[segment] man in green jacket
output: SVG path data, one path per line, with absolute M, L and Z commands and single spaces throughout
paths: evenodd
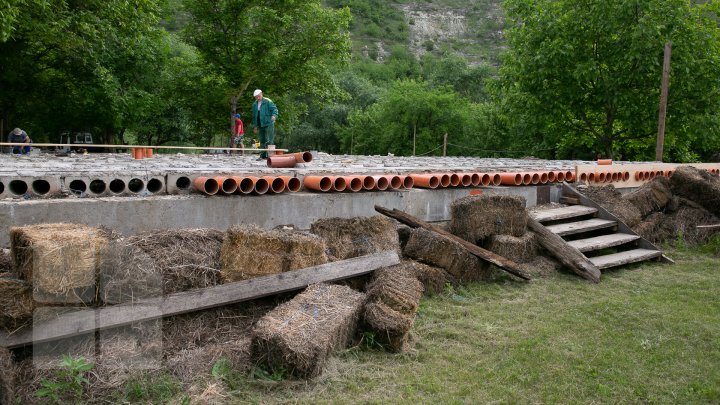
M 256 89 L 253 94 L 255 101 L 252 106 L 252 124 L 254 133 L 259 135 L 262 150 L 266 149 L 268 145 L 274 145 L 274 124 L 278 116 L 278 110 L 273 101 L 268 98 L 263 97 L 263 93 L 260 89 Z M 266 159 L 268 156 L 267 151 L 261 151 L 259 159 Z

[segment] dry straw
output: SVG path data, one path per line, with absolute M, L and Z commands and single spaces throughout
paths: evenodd
M 673 194 L 687 199 L 696 203 L 717 217 L 720 217 L 720 178 L 702 170 L 689 166 L 678 167 L 670 179 L 671 187 Z
M 101 229 L 82 225 L 57 223 L 10 228 L 11 249 L 15 265 L 22 277 L 33 285 L 33 290 L 39 293 L 36 299 L 47 299 L 52 303 L 62 303 L 82 301 L 81 297 L 76 297 L 76 289 L 85 290 L 94 288 L 99 256 L 107 245 L 109 237 L 107 232 Z
M 32 289 L 29 284 L 21 280 L 6 278 L 0 278 L 0 328 L 4 329 L 11 332 L 30 322 L 35 306 L 32 296 Z
M 515 196 L 481 195 L 464 197 L 453 202 L 451 206 L 451 217 L 449 228 L 451 233 L 474 244 L 481 242 L 485 238 L 491 235 L 498 234 L 521 236 L 526 232 L 527 220 L 527 214 L 524 198 Z
M 628 194 L 622 196 L 622 199 L 631 202 L 639 211 L 641 216 L 644 218 L 654 212 L 662 210 L 668 203 L 672 197 L 672 193 L 670 189 L 670 182 L 668 178 L 662 177 L 656 177 L 651 181 L 643 185 L 638 189 Z
M 327 246 L 328 255 L 331 261 L 347 259 L 389 250 L 400 251 L 398 235 L 395 223 L 387 217 L 377 215 L 370 217 L 344 218 L 334 218 L 320 219 L 311 225 L 310 231 L 324 239 Z
M 296 377 L 311 378 L 320 374 L 328 358 L 333 352 L 345 348 L 354 334 L 366 296 L 345 286 L 324 284 L 316 284 L 308 287 L 305 291 L 286 303 L 282 304 L 259 320 L 252 333 L 252 352 L 257 361 L 266 365 L 271 370 L 285 370 Z
M 539 246 L 535 239 L 535 234 L 531 232 L 526 232 L 523 236 L 517 237 L 510 235 L 493 235 L 490 239 L 487 249 L 501 256 L 511 260 L 517 263 L 525 263 L 530 262 L 538 256 L 539 252 Z
M 225 281 L 236 281 L 280 273 L 327 263 L 326 248 L 324 241 L 320 238 L 314 235 L 292 230 L 278 230 L 266 231 L 254 225 L 243 225 L 229 228 L 221 250 L 222 276 Z
M 642 219 L 641 212 L 634 204 L 627 200 L 623 199 L 621 193 L 612 185 L 605 185 L 598 187 L 594 186 L 586 188 L 580 191 L 586 196 L 598 204 L 617 217 L 623 222 L 630 227 L 637 225 Z

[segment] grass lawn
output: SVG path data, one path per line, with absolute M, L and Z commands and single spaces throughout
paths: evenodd
M 229 403 L 267 402 L 336 403 L 635 403 L 720 403 L 720 260 L 709 254 L 683 250 L 670 252 L 677 265 L 647 263 L 605 273 L 600 284 L 594 285 L 570 274 L 559 274 L 527 283 L 505 280 L 490 284 L 475 284 L 423 300 L 413 331 L 413 351 L 403 354 L 389 354 L 367 347 L 352 348 L 333 359 L 325 373 L 313 382 L 265 382 L 243 378 Z

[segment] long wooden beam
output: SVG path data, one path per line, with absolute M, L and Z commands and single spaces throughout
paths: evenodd
M 414 228 L 422 228 L 436 233 L 461 245 L 472 254 L 479 258 L 497 266 L 511 274 L 525 280 L 530 280 L 531 278 L 518 264 L 508 259 L 482 248 L 459 237 L 429 224 L 402 211 L 395 209 L 391 210 L 375 205 L 375 210 L 382 214 L 395 219 L 402 223 Z
M 133 303 L 67 313 L 47 322 L 35 324 L 33 328 L 11 335 L 0 333 L 0 347 L 13 348 L 55 340 L 119 326 L 226 305 L 300 289 L 315 283 L 337 281 L 369 273 L 378 269 L 401 263 L 396 251 L 387 251 L 380 253 L 329 263 L 303 269 L 200 289 L 172 294 L 162 297 L 137 301 Z
M 20 146 L 43 147 L 62 147 L 85 148 L 117 148 L 121 149 L 136 148 L 165 149 L 196 150 L 227 150 L 250 151 L 282 151 L 287 153 L 288 149 L 249 148 L 240 148 L 218 147 L 209 146 L 205 147 L 175 146 L 170 146 L 164 145 L 160 146 L 150 145 L 126 145 L 104 144 L 83 144 L 79 143 L 73 144 L 51 143 L 32 143 L 28 144 L 24 143 L 18 143 L 0 142 L 0 147 L 5 146 Z

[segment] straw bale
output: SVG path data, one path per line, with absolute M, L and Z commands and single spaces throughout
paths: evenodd
M 449 228 L 451 233 L 468 241 L 475 244 L 487 237 L 496 234 L 506 234 L 516 236 L 521 236 L 526 232 L 527 220 L 526 202 L 523 197 L 494 195 L 480 195 L 478 196 L 468 196 L 454 201 L 451 206 L 451 217 Z
M 666 213 L 654 213 L 649 216 L 642 222 L 633 228 L 634 231 L 644 238 L 651 242 L 656 244 L 669 243 L 673 243 L 678 240 L 682 240 L 686 243 L 691 244 L 697 244 L 709 240 L 716 231 L 712 229 L 697 229 L 697 225 L 715 224 L 720 223 L 720 219 L 691 201 L 680 198 L 675 204 L 677 204 L 675 211 Z
M 666 206 L 671 199 L 672 195 L 670 187 L 670 180 L 664 176 L 659 176 L 632 192 L 622 196 L 622 199 L 631 203 L 638 209 L 642 217 L 645 218 L 652 213 L 660 211 Z
M 517 263 L 525 263 L 533 261 L 539 255 L 539 245 L 533 232 L 528 231 L 523 235 L 519 237 L 508 235 L 495 235 L 491 236 L 487 249 L 501 256 L 511 260 Z
M 418 279 L 423 284 L 425 295 L 431 295 L 443 292 L 448 285 L 455 285 L 459 284 L 458 280 L 453 277 L 445 270 L 439 267 L 429 265 L 412 260 L 404 260 L 403 262 L 409 270 L 413 272 Z
M 612 185 L 598 186 L 587 187 L 581 190 L 584 195 L 600 205 L 612 214 L 619 218 L 623 222 L 630 227 L 637 225 L 642 219 L 640 210 L 631 202 L 622 198 L 622 194 Z
M 330 354 L 345 347 L 353 337 L 365 299 L 365 295 L 344 286 L 325 284 L 316 284 L 308 287 L 305 291 L 286 303 L 282 304 L 258 321 L 252 333 L 252 348 L 253 356 L 273 370 L 285 369 L 292 375 L 302 378 L 311 378 L 320 374 Z
M 168 229 L 144 232 L 125 238 L 120 238 L 112 241 L 106 250 L 99 272 L 100 298 L 107 303 L 117 303 L 213 286 L 220 284 L 220 251 L 224 237 L 224 231 L 212 229 Z
M 670 179 L 671 190 L 674 194 L 694 202 L 698 204 L 717 217 L 720 217 L 720 178 L 705 171 L 691 166 L 682 166 L 677 169 Z
M 222 276 L 225 281 L 237 281 L 320 265 L 328 262 L 325 251 L 326 247 L 324 241 L 318 236 L 293 230 L 278 230 L 266 231 L 254 225 L 240 225 L 229 229 L 221 249 Z
M 8 331 L 12 331 L 30 322 L 35 306 L 33 299 L 32 287 L 27 283 L 21 280 L 6 278 L 0 278 L 0 329 L 4 329 Z
M 15 389 L 18 385 L 17 380 L 18 371 L 12 354 L 7 348 L 0 347 L 0 404 L 10 404 L 15 403 L 15 398 L 16 396 Z
M 251 364 L 250 349 L 252 340 L 248 337 L 240 337 L 240 338 L 220 343 L 209 344 L 205 346 L 188 349 L 184 349 L 168 357 L 166 361 L 166 367 L 181 381 L 185 384 L 190 384 L 203 379 L 211 379 L 210 373 L 214 364 L 221 359 L 227 359 L 231 364 L 234 370 L 248 369 Z
M 396 352 L 401 352 L 406 349 L 408 341 L 409 332 L 414 323 L 415 314 L 406 314 L 395 310 L 381 301 L 366 304 L 363 315 L 364 322 L 376 333 L 375 338 L 388 350 Z
M 423 285 L 418 279 L 411 266 L 404 262 L 399 264 L 381 269 L 374 272 L 374 278 L 368 287 L 368 302 L 382 302 L 395 310 L 407 314 L 415 315 L 424 291 Z
M 327 218 L 318 220 L 311 225 L 310 232 L 324 238 L 327 248 L 327 253 L 330 261 L 342 260 L 380 252 L 388 250 L 394 250 L 400 253 L 399 239 L 395 223 L 385 216 L 378 215 L 370 217 L 342 218 Z
M 11 254 L 9 249 L 0 249 L 0 274 L 10 273 L 9 274 L 14 273 L 14 266 L 13 266 Z
M 95 287 L 96 268 L 98 264 L 99 255 L 107 244 L 109 236 L 105 230 L 84 225 L 56 223 L 14 227 L 10 228 L 11 250 L 14 262 L 22 278 L 33 284 L 33 290 L 39 292 L 40 299 L 51 298 L 52 303 L 83 302 L 76 290 L 87 290 Z M 50 297 L 57 296 L 57 300 Z
M 533 275 L 542 276 L 548 276 L 555 273 L 559 271 L 561 267 L 560 263 L 559 263 L 553 259 L 543 256 L 537 256 L 532 260 L 526 263 L 520 264 L 520 267 L 528 273 Z
M 405 256 L 433 266 L 443 268 L 453 277 L 462 282 L 467 282 L 487 279 L 491 278 L 491 272 L 488 264 L 470 253 L 461 245 L 438 234 L 421 228 L 413 230 L 403 252 Z

